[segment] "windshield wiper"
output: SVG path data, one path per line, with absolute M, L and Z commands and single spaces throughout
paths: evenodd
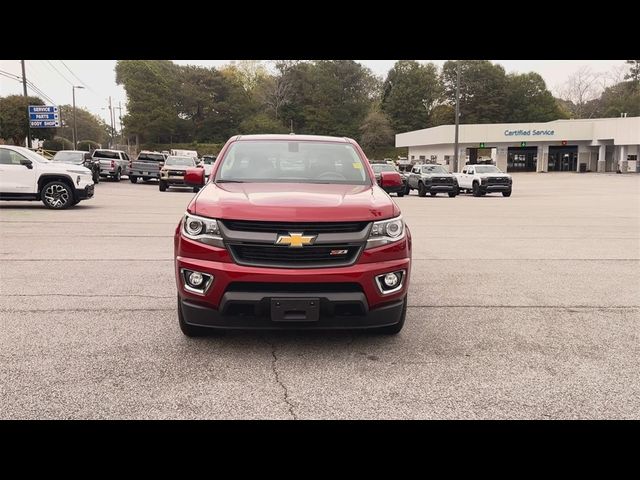
M 216 185 L 218 183 L 245 183 L 244 181 L 227 179 L 219 179 L 215 181 Z

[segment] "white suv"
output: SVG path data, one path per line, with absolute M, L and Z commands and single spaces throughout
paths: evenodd
M 47 208 L 58 209 L 64 209 L 75 205 L 81 201 L 93 197 L 94 191 L 94 184 L 91 170 L 78 165 L 51 162 L 42 156 L 24 147 L 0 145 L 0 200 L 41 200 Z

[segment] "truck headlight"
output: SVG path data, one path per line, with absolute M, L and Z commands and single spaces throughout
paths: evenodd
M 187 238 L 218 247 L 224 248 L 223 238 L 220 235 L 220 230 L 216 219 L 203 217 L 186 213 L 183 219 L 182 226 L 182 232 Z
M 382 221 L 374 222 L 370 232 L 366 247 L 367 249 L 382 246 L 399 240 L 403 238 L 405 233 L 404 222 L 401 216 L 399 216 L 392 219 Z

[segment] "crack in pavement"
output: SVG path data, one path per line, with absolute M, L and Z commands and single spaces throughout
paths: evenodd
M 298 418 L 294 411 L 294 406 L 291 402 L 288 395 L 288 390 L 285 384 L 280 380 L 280 376 L 277 367 L 277 362 L 276 347 L 274 343 L 270 343 L 273 360 L 271 364 L 275 379 L 276 383 L 282 388 L 284 396 L 284 400 L 288 407 L 288 411 L 294 420 L 298 420 Z

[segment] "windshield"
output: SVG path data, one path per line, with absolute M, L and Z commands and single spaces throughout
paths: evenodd
M 153 161 L 160 162 L 164 161 L 164 157 L 162 154 L 158 153 L 154 154 L 155 153 L 140 153 L 137 158 L 138 161 Z
M 214 164 L 216 159 L 212 157 L 203 157 L 202 160 L 205 164 L 209 165 L 213 165 Z
M 58 151 L 51 160 L 54 162 L 68 163 L 77 164 L 83 163 L 84 157 L 84 153 L 82 152 Z
M 117 159 L 119 159 L 119 153 L 117 152 L 102 150 L 95 150 L 93 153 L 93 157 L 96 158 Z
M 385 164 L 372 164 L 373 169 L 376 174 L 382 172 L 391 172 L 396 171 L 395 167 L 393 165 Z
M 502 173 L 497 167 L 489 165 L 476 165 L 475 168 L 475 172 L 478 173 Z
M 190 157 L 169 156 L 165 162 L 165 166 L 195 166 L 195 162 L 194 158 Z
M 448 174 L 448 172 L 445 168 L 439 165 L 428 165 L 422 167 L 422 173 Z
M 233 143 L 224 157 L 216 175 L 216 181 L 251 182 L 285 182 L 308 183 L 351 184 L 365 185 L 371 183 L 362 161 L 353 147 L 348 143 L 272 140 L 274 141 L 241 141 Z

